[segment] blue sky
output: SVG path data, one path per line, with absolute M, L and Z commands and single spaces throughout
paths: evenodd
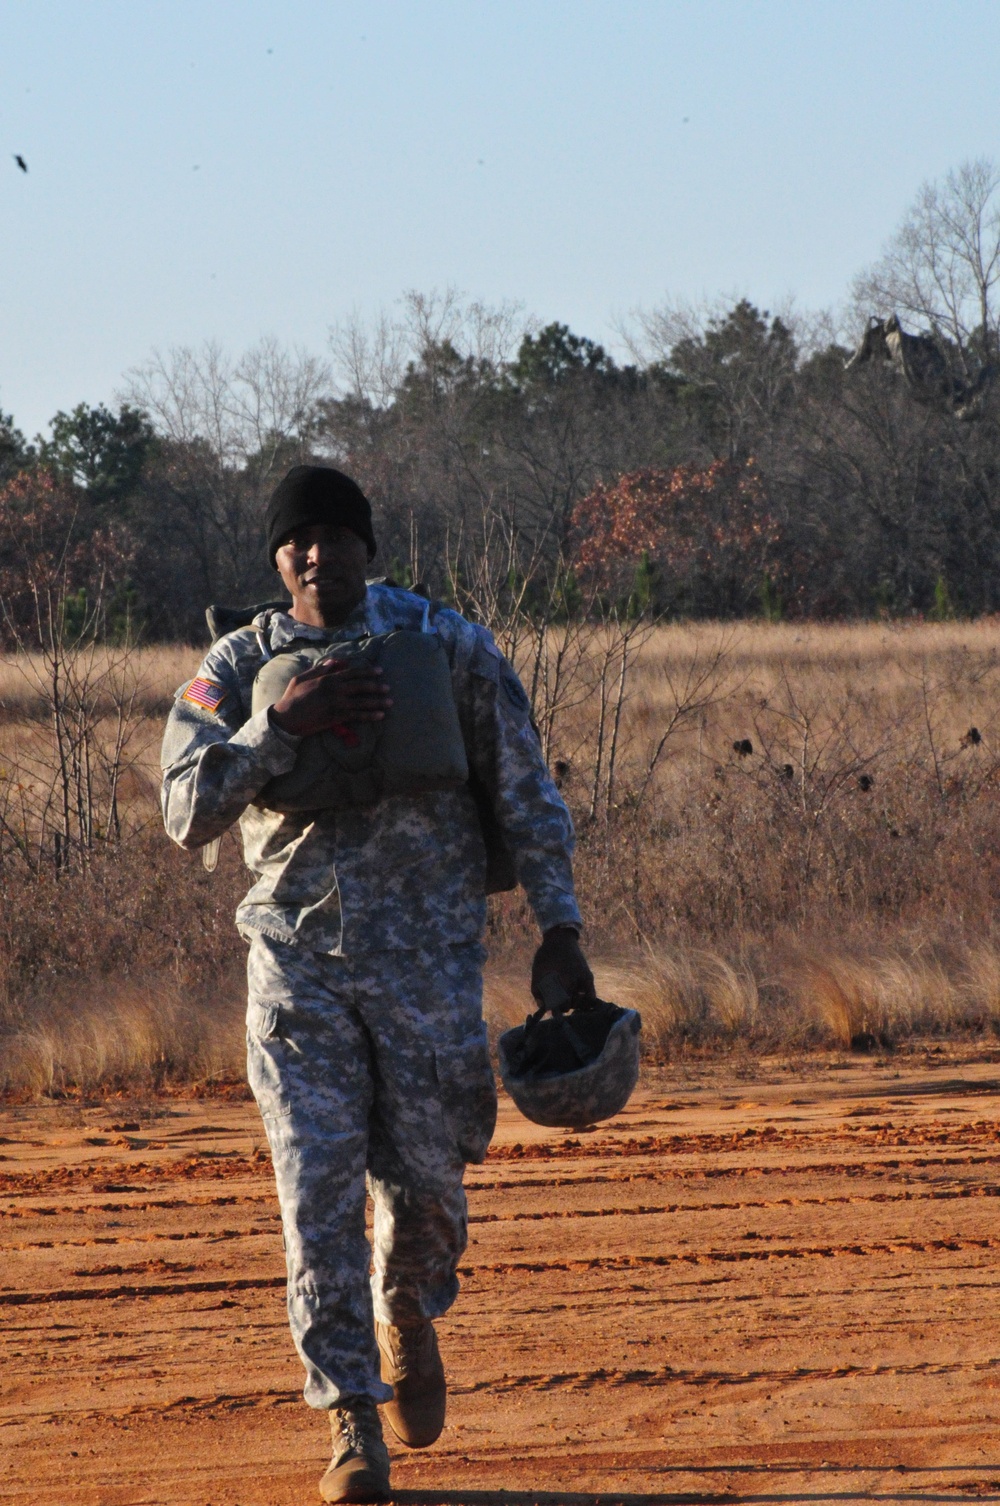
M 110 400 L 124 370 L 158 348 L 213 338 L 237 352 L 265 333 L 324 354 L 329 326 L 354 311 L 369 317 L 408 290 L 453 287 L 486 301 L 519 300 L 530 313 L 614 345 L 615 319 L 662 301 L 745 294 L 767 307 L 792 295 L 803 310 L 840 305 L 856 272 L 876 255 L 922 183 L 977 155 L 1000 157 L 1000 7 L 992 0 L 796 0 L 386 0 L 369 4 L 312 0 L 0 0 L 0 406 L 32 434 L 60 407 Z

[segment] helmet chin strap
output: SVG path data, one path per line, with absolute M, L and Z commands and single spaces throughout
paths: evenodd
M 555 1015 L 560 1015 L 573 1006 L 571 997 L 559 979 L 552 973 L 545 973 L 539 981 L 538 988 L 540 999 L 536 1017 L 541 1018 L 547 1011 Z

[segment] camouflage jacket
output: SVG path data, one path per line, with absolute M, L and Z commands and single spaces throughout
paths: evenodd
M 480 937 L 485 923 L 485 850 L 475 805 L 467 788 L 384 800 L 364 809 L 281 814 L 252 803 L 269 779 L 292 768 L 300 739 L 272 727 L 267 711 L 251 714 L 253 682 L 263 658 L 254 628 L 266 626 L 272 651 L 296 638 L 335 643 L 401 627 L 420 628 L 428 609 L 425 600 L 399 588 L 373 584 L 348 620 L 334 631 L 311 628 L 278 611 L 216 641 L 204 660 L 196 680 L 180 687 L 168 719 L 162 750 L 164 819 L 167 832 L 182 848 L 199 848 L 239 820 L 246 863 L 257 880 L 236 912 L 240 930 L 336 955 L 463 943 Z M 572 880 L 573 829 L 568 812 L 545 766 L 524 689 L 487 631 L 437 604 L 430 609 L 429 624 L 445 645 L 469 761 L 486 789 L 540 927 L 580 922 Z

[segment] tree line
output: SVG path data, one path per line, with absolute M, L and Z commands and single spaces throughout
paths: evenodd
M 29 444 L 11 417 L 0 414 L 0 594 L 7 619 L 28 622 L 38 606 L 37 560 L 63 572 L 71 593 L 105 592 L 112 623 L 128 622 L 153 639 L 200 639 L 206 603 L 263 600 L 276 594 L 262 548 L 262 520 L 270 490 L 289 465 L 308 458 L 336 464 L 359 479 L 376 512 L 381 572 L 456 600 L 493 560 L 499 588 L 528 604 L 535 591 L 566 613 L 599 599 L 632 610 L 726 618 L 755 614 L 818 617 L 979 614 L 1000 610 L 1000 381 L 971 422 L 943 403 L 921 402 L 888 364 L 844 369 L 867 318 L 897 313 L 906 326 L 929 335 L 965 384 L 997 360 L 1000 264 L 1000 168 L 979 160 L 924 188 L 878 262 L 855 280 L 845 334 L 828 319 L 769 312 L 745 297 L 711 308 L 664 307 L 635 317 L 624 335 L 626 362 L 561 322 L 529 326 L 515 306 L 488 307 L 450 295 L 408 295 L 396 316 L 336 329 L 327 361 L 265 339 L 237 360 L 212 345 L 158 354 L 129 374 L 116 405 L 79 406 L 52 419 L 48 436 Z

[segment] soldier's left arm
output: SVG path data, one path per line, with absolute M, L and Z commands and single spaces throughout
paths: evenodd
M 530 701 L 515 672 L 486 629 L 463 622 L 463 634 L 454 661 L 457 697 L 470 761 L 489 795 L 499 823 L 514 857 L 518 879 L 525 891 L 543 934 L 563 925 L 578 932 L 582 924 L 574 888 L 572 862 L 575 839 L 571 817 L 549 773 L 531 717 Z

